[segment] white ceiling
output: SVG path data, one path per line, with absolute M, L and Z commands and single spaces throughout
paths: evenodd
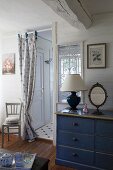
M 0 0 L 0 31 L 5 32 L 13 32 L 25 30 L 30 30 L 35 29 L 46 26 L 51 25 L 52 22 L 57 21 L 63 21 L 63 19 L 53 12 L 53 10 L 48 7 L 45 3 L 40 0 L 4 0 Z
M 113 13 L 113 0 L 80 0 L 85 8 L 88 10 L 91 15 L 103 14 L 108 13 Z
M 7 32 L 13 32 L 29 30 L 41 28 L 42 28 L 52 24 L 51 23 L 55 21 L 62 22 L 67 22 L 59 16 L 48 6 L 41 0 L 0 0 L 0 32 L 6 33 Z M 113 13 L 113 0 L 80 0 L 85 10 L 89 12 L 92 15 L 104 13 Z

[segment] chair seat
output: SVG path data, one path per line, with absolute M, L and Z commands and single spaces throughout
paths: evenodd
M 18 124 L 20 120 L 19 121 L 19 117 L 14 117 L 16 116 L 13 117 L 12 115 L 11 117 L 7 117 L 5 120 L 5 124 Z

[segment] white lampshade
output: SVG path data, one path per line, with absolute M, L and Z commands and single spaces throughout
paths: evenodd
M 87 89 L 85 85 L 83 80 L 79 74 L 71 74 L 67 75 L 62 86 L 60 90 L 62 91 L 73 92 L 77 92 L 87 90 Z

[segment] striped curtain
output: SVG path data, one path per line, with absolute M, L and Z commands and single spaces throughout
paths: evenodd
M 20 35 L 20 34 L 18 35 L 19 47 L 19 52 L 20 66 L 20 70 L 22 86 L 23 103 L 24 105 L 24 120 L 22 121 L 23 123 L 23 132 L 22 136 L 24 140 L 33 141 L 37 137 L 35 132 L 31 124 L 31 115 L 30 111 L 33 98 L 34 93 L 35 79 L 36 62 L 37 56 L 36 41 L 37 43 L 37 32 L 36 32 L 32 34 L 27 34 L 26 32 L 25 36 Z

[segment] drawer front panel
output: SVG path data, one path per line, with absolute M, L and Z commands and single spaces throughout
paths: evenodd
M 95 165 L 98 167 L 109 170 L 113 170 L 113 156 L 111 155 L 109 155 L 97 153 L 95 155 Z
M 100 135 L 104 136 L 113 137 L 113 121 L 101 120 L 96 120 L 96 132 L 95 130 L 96 135 Z
M 89 149 L 94 150 L 94 136 L 90 135 L 81 134 L 73 133 L 68 133 L 64 131 L 58 131 L 58 136 L 59 136 L 57 140 L 58 144 L 58 145 L 62 145 L 74 147 L 79 148 L 85 149 Z
M 57 129 L 69 131 L 67 132 L 77 132 L 90 134 L 94 133 L 94 120 L 90 119 L 86 119 L 73 117 L 63 116 L 57 116 Z
M 76 162 L 84 164 L 91 165 L 93 164 L 94 153 L 92 152 L 82 150 L 70 148 L 67 147 L 57 146 L 57 158 L 59 159 L 68 160 L 66 161 Z
M 109 153 L 113 154 L 113 138 L 110 138 L 97 136 L 95 138 L 95 150 L 99 152 L 104 152 L 102 153 L 106 152 L 104 153 Z

